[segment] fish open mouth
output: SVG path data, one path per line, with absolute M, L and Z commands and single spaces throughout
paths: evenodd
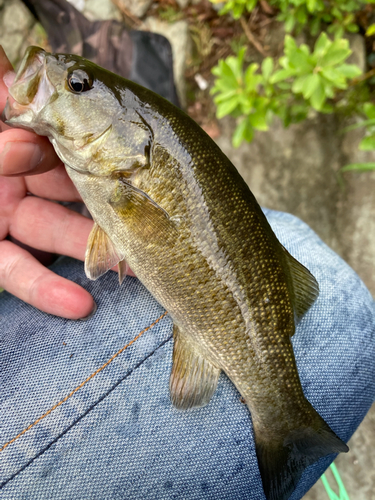
M 46 70 L 46 59 L 47 53 L 42 49 L 38 47 L 29 47 L 23 59 L 13 82 L 9 88 L 9 95 L 1 119 L 12 125 L 28 128 L 31 127 L 35 117 L 40 111 L 45 106 L 56 91 L 49 79 Z

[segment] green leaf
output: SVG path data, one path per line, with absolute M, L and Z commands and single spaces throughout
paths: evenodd
M 309 47 L 305 44 L 301 44 L 299 48 L 306 56 L 310 56 L 310 51 Z
M 338 19 L 340 20 L 344 17 L 343 16 L 341 12 L 338 8 L 339 7 L 333 6 L 333 8 L 331 10 L 332 15 Z
M 322 58 L 320 62 L 321 66 L 331 66 L 336 65 L 342 62 L 346 59 L 348 58 L 351 53 L 351 49 L 336 49 L 338 50 L 327 51 L 327 52 Z
M 268 80 L 273 70 L 274 66 L 273 60 L 271 57 L 267 57 L 263 60 L 262 64 L 261 69 L 263 76 L 266 79 L 264 80 Z
M 245 6 L 236 4 L 236 5 L 233 6 L 232 11 L 233 18 L 237 20 L 238 19 L 240 18 L 244 10 L 244 7 Z
M 341 63 L 351 54 L 351 50 L 348 47 L 348 40 L 340 38 L 331 43 L 329 47 L 327 47 L 325 52 L 321 58 L 319 62 L 319 66 L 330 66 L 335 65 Z
M 299 49 L 297 49 L 297 50 L 289 54 L 289 62 L 292 67 L 297 69 L 298 73 L 300 74 L 303 72 L 308 72 L 311 68 L 311 71 L 313 67 L 311 64 L 309 60 L 309 55 L 308 55 L 303 51 Z
M 301 76 L 296 78 L 293 83 L 292 88 L 293 93 L 301 93 L 305 82 L 306 80 L 310 75 L 303 75 Z
M 220 119 L 225 116 L 231 113 L 238 106 L 239 102 L 238 96 L 235 96 L 221 103 L 217 106 L 217 118 Z
M 323 53 L 328 47 L 330 43 L 330 42 L 326 33 L 322 32 L 315 44 L 314 49 L 314 55 L 318 57 L 320 57 Z
M 294 28 L 296 20 L 295 16 L 293 14 L 291 15 L 290 15 L 286 18 L 284 26 L 286 32 L 288 33 L 292 32 L 292 31 Z
M 237 126 L 233 134 L 232 139 L 232 143 L 235 148 L 239 147 L 243 140 L 249 141 L 250 143 L 252 139 L 254 134 L 254 130 L 253 129 L 249 123 L 247 118 L 244 118 Z
M 365 103 L 363 107 L 365 113 L 369 119 L 375 119 L 375 105 L 371 103 Z
M 307 8 L 310 13 L 313 13 L 315 10 L 317 6 L 317 0 L 307 0 L 306 3 Z
M 268 126 L 266 118 L 267 110 L 263 108 L 264 109 L 259 109 L 254 113 L 249 116 L 249 121 L 252 126 L 256 129 L 264 131 L 268 130 Z
M 321 108 L 325 100 L 326 96 L 324 91 L 324 87 L 321 81 L 319 81 L 319 83 L 317 87 L 312 95 L 310 99 L 311 104 L 313 108 L 319 111 Z
M 375 134 L 362 139 L 362 140 L 359 145 L 359 149 L 363 151 L 367 151 L 374 150 L 375 148 Z
M 323 85 L 326 98 L 331 98 L 332 100 L 335 96 L 335 89 L 333 85 L 328 81 L 323 78 L 325 77 L 321 77 L 321 82 Z
M 367 29 L 365 35 L 366 36 L 373 36 L 371 35 L 375 34 L 375 24 L 371 24 Z
M 304 8 L 299 8 L 296 13 L 296 18 L 299 24 L 302 25 L 306 24 L 308 14 Z
M 226 59 L 226 63 L 233 73 L 234 76 L 237 81 L 241 79 L 242 77 L 242 73 L 243 61 L 246 50 L 246 47 L 242 47 L 238 53 L 237 57 L 231 56 Z
M 237 90 L 235 89 L 231 89 L 233 90 L 230 90 L 222 92 L 214 98 L 215 104 L 219 104 L 222 102 L 227 100 L 237 94 Z
M 284 41 L 284 52 L 286 56 L 291 57 L 289 56 L 297 50 L 298 50 L 295 39 L 289 35 L 286 35 Z
M 280 82 L 277 84 L 279 88 L 283 90 L 287 90 L 291 89 L 291 84 L 287 82 Z
M 231 68 L 227 63 L 226 61 L 222 60 L 220 62 L 219 60 L 219 65 L 213 68 L 212 72 L 216 76 L 222 81 L 222 85 L 224 85 L 229 88 L 237 88 L 238 84 L 237 80 Z
M 276 71 L 272 76 L 271 76 L 269 80 L 271 84 L 274 84 L 280 82 L 289 78 L 295 74 L 295 71 L 292 69 L 284 69 Z
M 320 18 L 316 17 L 317 18 L 313 18 L 310 23 L 310 29 L 311 33 L 313 36 L 317 35 L 320 30 L 320 25 L 321 21 Z
M 247 69 L 245 73 L 245 80 L 246 90 L 249 91 L 255 90 L 257 86 L 263 78 L 259 75 L 254 74 L 260 66 L 256 63 L 252 63 Z
M 375 170 L 375 163 L 373 162 L 369 162 L 367 163 L 355 163 L 347 165 L 341 168 L 341 172 L 352 171 L 362 171 L 362 172 Z
M 320 78 L 318 74 L 314 73 L 315 74 L 308 75 L 304 82 L 303 81 L 302 89 L 302 93 L 305 99 L 309 99 L 315 91 L 319 85 L 320 83 Z
M 357 25 L 353 23 L 350 24 L 346 26 L 347 31 L 351 32 L 352 33 L 356 33 L 360 30 L 359 29 L 358 25 Z
M 361 69 L 357 66 L 353 64 L 343 64 L 335 68 L 340 73 L 347 78 L 354 78 L 362 74 L 362 73 Z

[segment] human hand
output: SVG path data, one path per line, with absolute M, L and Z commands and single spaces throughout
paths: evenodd
M 95 304 L 90 294 L 80 286 L 55 274 L 39 262 L 31 253 L 5 238 L 9 236 L 30 247 L 79 259 L 84 260 L 87 239 L 93 223 L 91 220 L 52 201 L 81 201 L 79 194 L 67 174 L 48 139 L 25 130 L 10 128 L 0 121 L 0 286 L 26 302 L 45 312 L 70 319 L 84 318 L 94 310 Z M 12 78 L 12 67 L 0 45 L 0 111 L 4 108 L 9 91 L 3 80 L 4 74 L 7 84 Z

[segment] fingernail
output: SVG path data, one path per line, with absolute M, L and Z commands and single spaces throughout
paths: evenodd
M 81 321 L 86 321 L 90 319 L 94 316 L 97 310 L 97 306 L 95 302 L 94 303 L 94 307 L 90 314 L 85 317 L 81 318 L 78 319 Z
M 34 169 L 42 160 L 44 156 L 39 146 L 36 144 L 28 142 L 7 142 L 4 147 L 3 150 L 0 154 L 0 175 L 10 175 L 26 173 L 29 171 Z

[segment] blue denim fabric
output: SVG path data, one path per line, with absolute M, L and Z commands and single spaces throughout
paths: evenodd
M 0 500 L 82 499 L 163 500 L 176 499 L 265 500 L 255 454 L 250 414 L 233 385 L 225 375 L 221 374 L 217 391 L 207 407 L 187 412 L 176 411 L 170 403 L 168 387 L 172 349 L 172 322 L 168 315 L 164 316 L 103 369 L 55 409 L 49 411 L 141 332 L 160 318 L 164 311 L 137 279 L 128 277 L 120 288 L 115 273 L 110 272 L 93 283 L 85 277 L 82 263 L 63 257 L 52 267 L 57 273 L 82 285 L 93 294 L 98 306 L 96 315 L 86 322 L 65 320 L 45 314 L 5 293 L 0 297 L 0 447 L 10 442 L 0 453 Z M 375 397 L 375 303 L 356 274 L 301 221 L 290 215 L 266 210 L 266 215 L 280 240 L 294 256 L 310 269 L 319 282 L 321 291 L 318 300 L 302 320 L 293 339 L 295 354 L 304 391 L 308 399 L 336 433 L 347 442 L 364 417 Z M 320 460 L 305 471 L 291 500 L 300 499 L 319 477 L 335 456 L 330 456 Z

